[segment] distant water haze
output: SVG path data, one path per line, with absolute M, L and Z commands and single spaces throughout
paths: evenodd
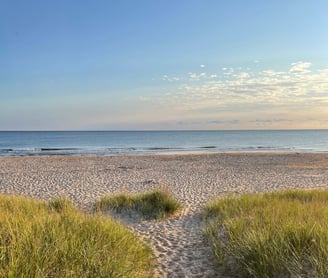
M 234 152 L 242 151 L 251 152 L 328 152 L 328 130 L 276 130 L 246 131 L 241 131 L 0 131 L 0 156 L 22 156 L 45 155 L 119 155 L 142 154 L 163 154 L 186 153 Z

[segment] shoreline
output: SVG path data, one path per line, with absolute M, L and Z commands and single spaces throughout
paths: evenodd
M 224 151 L 220 150 L 215 151 L 209 151 L 204 150 L 200 151 L 188 151 L 166 152 L 156 153 L 152 152 L 134 153 L 110 154 L 99 154 L 93 153 L 87 154 L 89 153 L 79 154 L 50 154 L 45 152 L 44 154 L 40 153 L 23 155 L 0 155 L 0 158 L 8 158 L 41 157 L 45 157 L 49 158 L 54 157 L 135 157 L 139 157 L 148 156 L 146 157 L 155 156 L 179 156 L 202 155 L 209 155 L 232 154 L 246 154 L 244 155 L 261 154 L 267 155 L 284 154 L 288 155 L 291 154 L 328 154 L 328 150 L 285 150 L 287 151 L 281 150 L 253 150 L 249 151 L 231 150 Z
M 235 153 L 224 153 L 152 155 L 104 156 L 50 156 L 0 157 L 0 193 L 19 195 L 46 200 L 61 197 L 69 198 L 78 208 L 87 211 L 102 196 L 121 192 L 132 193 L 138 193 L 160 188 L 168 189 L 183 205 L 182 211 L 176 216 L 163 221 L 141 221 L 131 218 L 119 218 L 129 227 L 150 244 L 158 263 L 155 277 L 215 277 L 220 276 L 211 259 L 211 251 L 203 236 L 202 231 L 203 220 L 201 214 L 202 207 L 214 198 L 228 194 L 237 194 L 274 191 L 288 189 L 295 189 L 328 188 L 328 153 L 306 153 L 239 152 Z

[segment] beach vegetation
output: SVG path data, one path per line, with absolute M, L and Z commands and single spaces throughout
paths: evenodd
M 102 211 L 113 210 L 117 212 L 128 211 L 128 212 L 134 210 L 141 214 L 143 218 L 152 219 L 162 219 L 169 216 L 174 214 L 181 208 L 181 204 L 175 199 L 169 191 L 165 190 L 153 190 L 153 191 L 137 194 L 131 194 L 121 193 L 114 195 L 110 196 L 103 196 L 100 201 L 96 202 L 96 209 Z
M 84 214 L 75 209 L 69 201 L 64 199 L 57 199 L 49 202 L 39 201 L 19 197 L 0 195 L 0 277 L 141 277 L 152 277 L 153 260 L 150 248 L 119 223 L 106 216 Z
M 231 276 L 246 277 L 328 277 L 328 190 L 290 190 L 286 191 L 261 194 L 230 195 L 214 201 L 206 206 L 204 210 L 207 226 L 205 232 L 213 248 L 214 254 L 218 263 L 226 267 Z

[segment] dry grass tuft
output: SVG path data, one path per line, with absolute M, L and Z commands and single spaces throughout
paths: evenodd
M 106 196 L 102 197 L 100 201 L 96 205 L 96 210 L 104 211 L 112 209 L 118 212 L 125 210 L 130 211 L 135 210 L 141 213 L 143 217 L 147 218 L 160 219 L 164 218 L 173 214 L 181 207 L 180 203 L 172 197 L 172 196 L 168 191 L 160 190 L 156 190 L 140 194 L 123 194 L 123 193 L 112 196 Z
M 292 190 L 280 192 L 261 194 L 247 194 L 239 196 L 227 196 L 208 205 L 205 209 L 205 214 L 208 224 L 206 233 L 212 245 L 217 261 L 226 265 L 233 275 L 244 277 L 328 277 L 328 271 L 327 265 L 328 259 L 328 190 L 313 190 L 309 191 Z
M 84 215 L 78 211 L 66 200 L 59 199 L 48 202 L 35 201 L 25 198 L 0 195 L 0 277 L 141 277 L 151 277 L 152 262 L 150 249 L 130 232 L 120 224 L 110 219 L 99 216 Z

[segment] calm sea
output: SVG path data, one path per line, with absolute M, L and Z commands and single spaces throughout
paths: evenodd
M 116 155 L 139 154 L 194 153 L 207 152 L 225 152 L 238 151 L 257 152 L 261 151 L 282 152 L 328 152 L 328 130 L 266 130 L 264 131 L 23 131 L 14 131 L 10 132 L 6 131 L 0 131 L 0 156 L 22 156 L 45 155 Z

